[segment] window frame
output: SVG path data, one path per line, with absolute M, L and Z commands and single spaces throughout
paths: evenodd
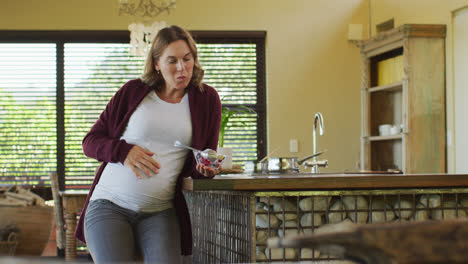
M 65 190 L 65 118 L 64 49 L 65 43 L 130 43 L 129 31 L 123 30 L 106 30 L 102 31 L 90 30 L 20 30 L 0 30 L 0 43 L 56 43 L 56 64 L 57 66 L 56 79 L 57 88 L 56 93 L 56 118 L 57 140 L 56 144 L 57 150 L 57 172 L 60 190 Z M 266 155 L 266 142 L 267 138 L 266 127 L 266 78 L 265 47 L 266 31 L 189 31 L 197 43 L 208 43 L 212 44 L 229 43 L 255 43 L 257 47 L 257 89 L 257 98 L 256 111 L 258 116 L 257 123 L 257 157 L 262 157 Z M 237 106 L 225 104 L 224 106 Z

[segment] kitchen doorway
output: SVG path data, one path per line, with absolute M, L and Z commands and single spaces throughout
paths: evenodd
M 468 6 L 454 12 L 453 14 L 454 58 L 454 102 L 455 136 L 454 140 L 455 152 L 455 173 L 468 173 L 468 107 L 467 100 L 468 102 L 468 37 Z

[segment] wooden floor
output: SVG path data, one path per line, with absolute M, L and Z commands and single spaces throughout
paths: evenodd
M 61 263 L 61 262 L 65 263 L 64 258 L 62 257 L 58 257 L 57 255 L 56 232 L 55 226 L 54 225 L 51 235 L 47 244 L 39 259 L 39 261 L 44 261 L 45 264 L 49 259 L 51 263 Z M 88 255 L 78 255 L 77 259 L 72 263 L 92 263 Z M 4 264 L 4 262 L 0 261 L 0 264 Z
M 49 240 L 41 256 L 48 257 L 57 256 L 57 252 L 56 235 L 56 230 L 54 225 Z

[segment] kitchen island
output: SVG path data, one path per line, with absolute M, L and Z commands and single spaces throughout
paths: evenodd
M 184 188 L 192 219 L 194 242 L 193 263 L 200 263 L 278 261 L 303 261 L 330 258 L 314 249 L 266 249 L 266 240 L 272 237 L 314 233 L 333 224 L 356 223 L 361 224 L 383 222 L 397 222 L 433 220 L 466 217 L 468 208 L 468 175 L 457 174 L 333 173 L 306 174 L 230 175 L 221 175 L 212 179 L 194 180 L 189 178 L 184 180 Z

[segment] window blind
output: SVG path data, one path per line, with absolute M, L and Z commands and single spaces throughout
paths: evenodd
M 198 46 L 200 63 L 205 71 L 204 82 L 214 87 L 218 92 L 222 101 L 223 106 L 235 111 L 243 109 L 242 107 L 247 107 L 253 110 L 250 112 L 238 112 L 228 122 L 226 129 L 224 146 L 233 148 L 233 163 L 241 164 L 247 160 L 257 160 L 257 115 L 255 110 L 257 110 L 257 49 L 256 44 L 246 43 L 215 43 L 209 44 L 199 43 Z
M 48 181 L 48 175 L 56 166 L 56 62 L 56 44 L 28 43 L 0 43 L 0 181 L 1 185 L 19 184 L 24 185 L 38 185 Z
M 144 58 L 129 56 L 128 31 L 79 31 L 61 32 L 49 31 L 45 32 L 33 31 L 4 31 L 0 37 L 0 184 L 40 185 L 48 182 L 50 172 L 57 171 L 61 189 L 77 189 L 88 188 L 100 163 L 83 155 L 81 143 L 83 138 L 97 119 L 114 93 L 127 81 L 139 77 L 143 70 Z M 255 160 L 265 152 L 266 125 L 265 112 L 264 32 L 216 32 L 199 31 L 191 33 L 196 35 L 200 61 L 205 71 L 204 82 L 214 87 L 220 95 L 224 107 L 239 109 L 245 106 L 252 108 L 252 112 L 240 114 L 230 120 L 225 138 L 225 146 L 234 147 L 234 163 L 241 163 L 246 160 Z
M 76 189 L 87 188 L 92 181 L 95 169 L 99 166 L 98 162 L 83 155 L 81 143 L 83 138 L 97 119 L 114 93 L 127 81 L 138 77 L 142 72 L 144 62 L 142 58 L 128 55 L 129 46 L 125 44 L 71 44 L 65 44 L 64 58 L 65 62 L 65 160 L 66 188 Z M 205 71 L 204 82 L 216 88 L 221 98 L 224 106 L 234 109 L 244 106 L 249 106 L 255 110 L 256 96 L 256 53 L 255 44 L 198 44 L 200 62 Z M 233 159 L 235 163 L 256 159 L 257 139 L 256 129 L 257 125 L 257 115 L 254 111 L 247 113 L 237 115 L 230 120 L 225 138 L 225 145 L 233 148 Z
M 88 188 L 94 177 L 95 171 L 100 164 L 96 160 L 86 157 L 82 150 L 82 139 L 94 124 L 110 99 L 121 86 L 128 81 L 139 77 L 143 70 L 143 58 L 129 55 L 129 44 L 91 43 L 65 43 L 64 48 L 64 79 L 65 101 L 65 185 L 67 189 L 75 189 Z

